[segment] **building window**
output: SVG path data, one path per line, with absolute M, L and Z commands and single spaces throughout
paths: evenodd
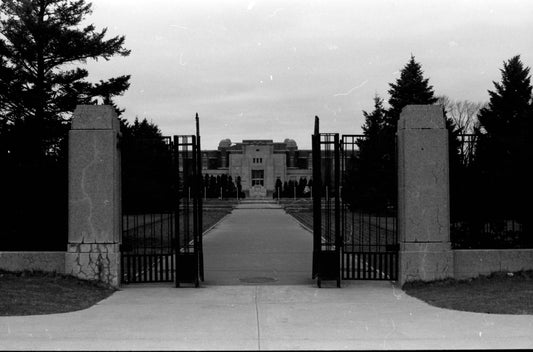
M 256 164 L 261 164 L 262 162 L 262 158 L 253 158 L 253 163 Z
M 202 169 L 208 169 L 208 156 L 205 152 L 203 155 L 202 162 Z
M 264 186 L 264 170 L 251 170 L 252 172 L 252 186 L 258 185 L 263 186 Z

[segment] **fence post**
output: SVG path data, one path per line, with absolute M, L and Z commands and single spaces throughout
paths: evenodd
M 408 105 L 402 111 L 398 124 L 398 222 L 400 249 L 399 256 L 399 281 L 402 286 L 405 282 L 418 280 L 427 281 L 442 279 L 453 276 L 453 255 L 450 244 L 449 166 L 448 153 L 448 134 L 441 106 L 431 105 Z
M 82 279 L 97 280 L 118 287 L 120 282 L 120 251 L 119 246 L 121 242 L 121 183 L 120 152 L 118 146 L 120 134 L 120 125 L 112 106 L 79 105 L 75 110 L 69 135 L 68 178 L 69 195 L 68 244 L 65 260 L 65 272 Z

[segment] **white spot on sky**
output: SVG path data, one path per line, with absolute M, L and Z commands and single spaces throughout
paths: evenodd
M 270 75 L 270 79 L 272 82 L 273 78 L 273 75 Z
M 177 28 L 185 30 L 189 30 L 189 28 L 185 26 L 173 24 L 172 24 L 168 26 L 171 26 L 169 27 Z
M 277 8 L 272 14 L 267 17 L 271 18 L 277 15 L 278 12 L 284 9 L 285 8 Z
M 328 49 L 332 51 L 337 50 L 340 48 L 336 45 L 334 44 L 330 44 L 332 45 L 328 45 Z
M 248 5 L 247 10 L 250 11 L 254 8 L 255 4 L 256 4 L 255 1 L 251 1 Z
M 179 60 L 179 64 L 182 66 L 185 66 L 187 63 L 183 61 L 183 53 L 181 53 L 180 56 Z
M 456 41 L 452 40 L 453 41 L 448 42 L 448 46 L 451 48 L 456 47 L 459 45 Z
M 348 91 L 345 93 L 340 93 L 334 94 L 335 98 L 337 96 L 346 96 L 350 94 L 355 90 L 362 87 L 363 86 L 369 81 L 367 80 L 366 80 L 360 84 L 359 85 L 352 88 Z
M 400 71 L 395 71 L 390 74 L 392 75 L 396 75 L 400 74 Z

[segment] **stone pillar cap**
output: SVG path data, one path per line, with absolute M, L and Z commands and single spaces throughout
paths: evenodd
M 78 105 L 75 110 L 73 115 L 71 129 L 74 130 L 114 130 L 118 132 L 120 131 L 120 123 L 112 106 L 108 105 Z
M 443 113 L 443 109 L 441 105 L 407 105 L 402 110 L 398 124 L 398 129 L 445 129 L 446 127 Z

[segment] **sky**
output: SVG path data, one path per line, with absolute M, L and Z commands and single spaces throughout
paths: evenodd
M 520 53 L 525 66 L 533 67 L 533 1 L 525 0 L 474 1 L 384 0 L 363 1 L 315 0 L 290 1 L 286 0 L 205 1 L 201 0 L 93 0 L 93 13 L 86 19 L 99 29 L 108 27 L 108 36 L 126 35 L 125 47 L 132 50 L 131 56 L 88 62 L 89 78 L 95 81 L 125 74 L 131 74 L 130 89 L 115 101 L 126 110 L 123 116 L 132 122 L 136 117 L 146 118 L 159 126 L 164 135 L 194 134 L 194 115 L 199 114 L 203 149 L 216 149 L 220 140 L 228 138 L 234 143 L 247 139 L 295 140 L 300 149 L 310 149 L 315 114 L 320 117 L 321 132 L 361 133 L 364 111 L 373 111 L 373 99 L 376 94 L 388 101 L 389 83 L 394 83 L 412 54 L 420 64 L 436 95 L 446 95 L 452 99 L 484 102 L 489 100 L 488 90 L 493 90 L 493 81 L 500 81 L 503 62 Z

